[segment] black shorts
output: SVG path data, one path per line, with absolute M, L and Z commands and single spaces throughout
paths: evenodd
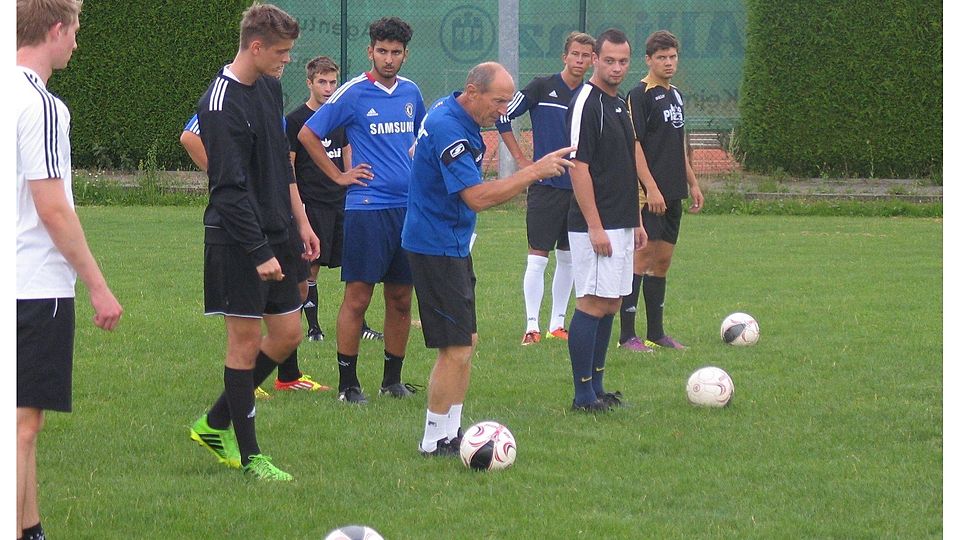
M 301 257 L 302 250 L 298 251 L 293 240 L 271 246 L 284 274 L 284 279 L 280 281 L 265 281 L 261 280 L 252 259 L 240 245 L 206 245 L 204 253 L 204 311 L 206 315 L 218 315 L 259 318 L 265 315 L 278 315 L 300 310 L 302 302 L 298 284 L 306 278 L 302 275 L 305 263 Z
M 17 300 L 17 406 L 64 412 L 72 411 L 72 374 L 75 325 L 75 303 L 73 298 L 41 299 Z
M 549 252 L 555 248 L 561 250 L 569 250 L 569 240 L 567 234 L 567 218 L 573 194 L 572 190 L 551 187 L 543 185 L 533 184 L 528 188 L 526 221 L 528 245 L 534 249 Z
M 646 205 L 643 205 L 641 212 L 642 223 L 647 233 L 649 240 L 661 240 L 674 245 L 678 242 L 681 220 L 683 214 L 682 199 L 670 200 L 666 202 L 666 210 L 665 214 L 661 216 L 653 213 L 648 210 Z
M 304 246 L 302 240 L 297 233 L 295 229 L 291 229 L 289 240 L 290 244 L 289 248 L 292 253 L 298 254 L 295 262 L 291 262 L 292 272 L 297 283 L 305 282 L 309 278 L 310 272 L 310 263 L 303 258 Z
M 312 228 L 320 241 L 320 253 L 318 257 L 313 263 L 330 268 L 340 267 L 342 263 L 344 210 L 340 208 L 312 207 L 306 206 L 305 211 Z
M 475 294 L 476 277 L 473 271 L 472 257 L 463 258 L 425 255 L 408 252 L 426 348 L 442 348 L 452 346 L 472 346 L 472 336 L 477 332 Z

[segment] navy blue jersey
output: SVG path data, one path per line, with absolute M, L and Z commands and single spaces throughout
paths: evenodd
M 314 208 L 343 209 L 345 200 L 346 187 L 338 184 L 328 177 L 317 165 L 302 146 L 298 138 L 300 130 L 306 121 L 315 111 L 304 104 L 286 116 L 286 131 L 291 153 L 295 154 L 294 169 L 299 192 L 304 205 Z M 344 171 L 343 149 L 347 144 L 344 128 L 337 128 L 321 141 L 328 156 L 340 171 Z
M 482 182 L 482 162 L 485 149 L 479 126 L 455 99 L 461 92 L 456 92 L 434 103 L 424 121 L 418 136 L 410 182 L 409 201 L 402 236 L 402 247 L 411 252 L 434 256 L 467 257 L 470 253 L 470 239 L 476 225 L 476 214 L 460 197 L 460 191 Z
M 322 139 L 339 127 L 344 127 L 351 146 L 354 166 L 365 162 L 371 166 L 374 177 L 365 188 L 354 184 L 348 188 L 345 206 L 346 210 L 370 210 L 406 207 L 411 163 L 409 153 L 425 114 L 425 108 L 419 88 L 409 79 L 398 77 L 394 86 L 388 89 L 378 82 L 367 72 L 345 83 L 306 121 L 305 126 Z
M 628 102 L 637 139 L 640 143 L 652 176 L 665 200 L 685 199 L 688 195 L 685 154 L 683 99 L 678 89 L 672 85 L 668 88 L 658 85 L 649 85 L 645 77 L 628 95 Z
M 571 157 L 588 165 L 593 187 L 595 201 L 603 227 L 608 230 L 637 227 L 640 223 L 639 210 L 639 181 L 636 173 L 634 146 L 635 137 L 626 104 L 620 96 L 612 96 L 587 82 L 576 95 L 570 109 L 568 117 L 571 145 L 578 148 Z M 568 230 L 572 232 L 588 232 L 587 223 L 574 196 L 568 215 Z
M 517 92 L 508 107 L 508 113 L 497 122 L 497 129 L 502 133 L 512 130 L 511 120 L 517 118 L 529 110 L 532 126 L 534 147 L 533 160 L 535 161 L 553 151 L 569 146 L 568 133 L 565 126 L 568 107 L 574 95 L 583 85 L 570 89 L 558 72 L 554 75 L 535 78 L 523 89 Z M 561 175 L 541 180 L 537 183 L 563 189 L 572 189 L 569 173 L 565 170 Z

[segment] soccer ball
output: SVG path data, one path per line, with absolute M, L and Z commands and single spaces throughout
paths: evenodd
M 502 424 L 492 421 L 485 421 L 476 424 L 467 429 L 462 436 L 460 447 L 460 456 L 464 465 L 475 470 L 498 470 L 507 468 L 515 461 L 517 448 L 515 440 L 511 432 Z
M 720 368 L 711 366 L 698 369 L 689 377 L 686 387 L 686 391 L 689 402 L 695 405 L 709 407 L 722 407 L 727 405 L 733 397 L 734 391 L 734 383 L 728 374 Z
M 332 531 L 326 536 L 324 540 L 384 540 L 382 536 L 375 530 L 369 527 L 361 525 L 348 525 Z
M 748 314 L 739 312 L 731 314 L 724 319 L 721 325 L 720 333 L 721 337 L 725 343 L 736 346 L 749 346 L 754 344 L 759 340 L 760 334 L 759 326 L 756 320 Z

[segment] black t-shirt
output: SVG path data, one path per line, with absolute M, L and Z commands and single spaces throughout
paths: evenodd
M 628 93 L 628 102 L 637 138 L 643 149 L 648 166 L 657 186 L 665 200 L 677 200 L 688 197 L 684 145 L 684 123 L 683 100 L 680 92 L 672 84 L 669 90 L 661 86 L 648 86 L 646 81 L 642 81 Z
M 304 204 L 309 207 L 318 207 L 343 209 L 347 187 L 338 185 L 325 174 L 320 169 L 302 146 L 297 137 L 305 122 L 314 114 L 314 110 L 304 104 L 286 116 L 286 132 L 290 147 L 290 151 L 295 153 L 294 166 L 299 193 Z M 344 128 L 340 127 L 331 132 L 328 137 L 321 140 L 328 156 L 340 170 L 344 170 L 343 157 L 343 147 L 348 145 Z
M 639 227 L 639 184 L 635 166 L 634 143 L 635 137 L 625 101 L 619 96 L 611 96 L 587 82 L 575 96 L 568 111 L 567 122 L 571 145 L 578 148 L 571 156 L 581 162 L 588 164 L 593 185 L 595 200 L 603 227 L 608 230 Z M 587 232 L 587 224 L 574 196 L 568 215 L 568 229 L 572 232 Z
M 286 242 L 292 220 L 290 190 L 293 176 L 289 158 L 289 146 L 282 128 L 283 113 L 280 83 L 274 77 L 261 76 L 251 85 L 245 85 L 221 72 L 198 102 L 198 119 L 201 137 L 208 158 L 209 202 L 204 214 L 205 242 L 212 244 L 239 244 L 250 254 L 255 264 L 259 265 L 274 256 L 270 244 Z

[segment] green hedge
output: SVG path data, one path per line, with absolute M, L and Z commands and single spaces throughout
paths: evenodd
M 748 17 L 743 86 L 740 95 L 741 120 L 734 138 L 734 150 L 746 169 L 761 172 L 782 171 L 807 176 L 936 177 L 942 174 L 943 142 L 943 10 L 940 0 L 851 0 L 844 2 L 817 0 L 782 2 L 746 0 Z
M 114 0 L 85 1 L 81 14 L 78 47 L 67 69 L 54 73 L 49 88 L 67 102 L 72 112 L 73 163 L 75 167 L 136 169 L 146 160 L 152 146 L 160 168 L 182 168 L 193 167 L 177 141 L 183 125 L 194 112 L 197 101 L 219 68 L 233 59 L 239 43 L 239 21 L 250 0 L 160 0 L 152 2 L 133 2 Z

